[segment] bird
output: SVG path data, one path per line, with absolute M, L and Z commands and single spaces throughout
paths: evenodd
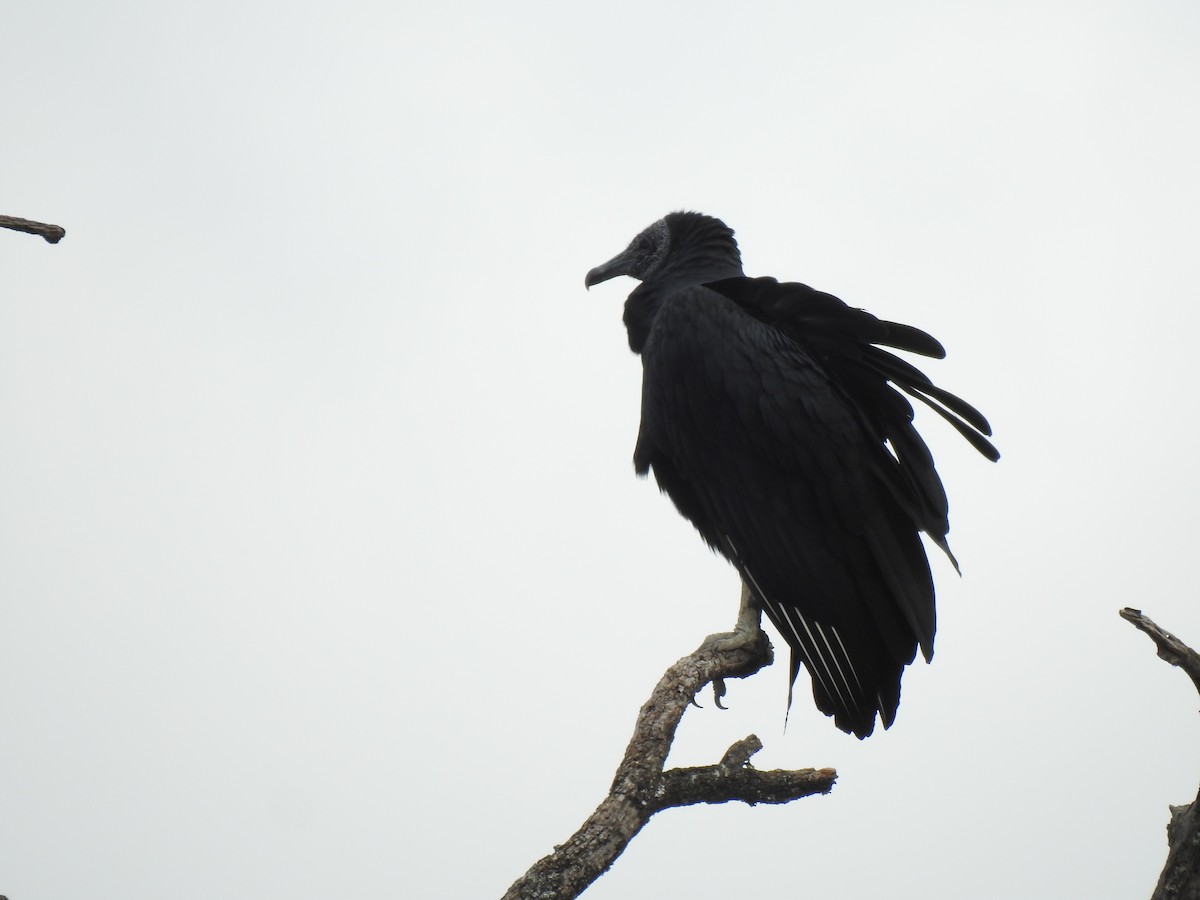
M 586 273 L 586 289 L 621 275 L 640 281 L 625 301 L 623 318 L 630 348 L 642 362 L 641 418 L 632 461 L 639 477 L 652 472 L 658 485 L 711 548 L 729 561 L 742 577 L 742 608 L 733 642 L 756 640 L 763 612 L 790 648 L 789 710 L 800 669 L 810 676 L 815 706 L 841 730 L 862 739 L 895 721 L 903 672 L 919 651 L 932 661 L 936 623 L 934 585 L 922 533 L 960 569 L 948 543 L 948 500 L 930 450 L 914 426 L 912 398 L 935 410 L 987 459 L 999 460 L 988 420 L 970 404 L 937 386 L 919 369 L 883 347 L 941 360 L 943 345 L 921 329 L 881 319 L 805 284 L 745 275 L 734 231 L 719 219 L 696 212 L 678 210 L 655 222 L 636 235 L 624 251 Z

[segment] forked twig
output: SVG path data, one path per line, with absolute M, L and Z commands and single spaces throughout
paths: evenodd
M 756 640 L 736 649 L 725 649 L 721 639 L 730 635 L 715 635 L 667 670 L 642 708 L 633 735 L 607 797 L 571 838 L 537 863 L 510 887 L 502 900 L 569 900 L 578 896 L 611 865 L 650 818 L 661 809 L 704 803 L 744 802 L 779 804 L 810 795 L 829 793 L 837 777 L 833 768 L 761 771 L 749 765 L 750 757 L 763 746 L 754 734 L 733 744 L 717 765 L 663 770 L 678 725 L 687 707 L 707 684 L 727 678 L 746 678 L 772 662 L 773 652 L 766 636 L 760 629 Z

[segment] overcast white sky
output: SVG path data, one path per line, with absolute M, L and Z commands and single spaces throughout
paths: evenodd
M 631 465 L 641 372 L 620 324 L 627 279 L 584 293 L 582 276 L 666 211 L 687 206 L 722 217 L 738 231 L 748 272 L 803 281 L 941 338 L 950 357 L 925 369 L 990 415 L 1004 459 L 991 466 L 932 414 L 920 418 L 949 490 L 961 580 L 940 558 L 938 656 L 909 670 L 896 726 L 861 743 L 840 733 L 801 695 L 784 734 L 785 665 L 730 687 L 729 710 L 690 710 L 672 757 L 677 764 L 713 763 L 735 738 L 761 735 L 760 767 L 837 766 L 841 779 L 832 795 L 774 808 L 710 807 L 662 813 L 588 894 L 591 899 L 746 895 L 869 898 L 1128 898 L 1148 895 L 1164 860 L 1167 805 L 1193 798 L 1200 775 L 1196 691 L 1115 613 L 1132 604 L 1200 647 L 1195 581 L 1197 521 L 1195 354 L 1200 193 L 1200 7 L 1190 2 L 548 3 L 87 2 L 7 4 L 0 36 L 1 212 L 63 224 L 62 244 L 0 231 L 0 891 L 13 899 L 492 897 L 573 830 L 603 796 L 642 702 L 665 666 L 734 620 L 738 579 Z

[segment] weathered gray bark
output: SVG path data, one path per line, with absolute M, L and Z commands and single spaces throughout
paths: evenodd
M 662 771 L 677 728 L 686 708 L 705 685 L 715 682 L 718 699 L 723 690 L 722 679 L 748 677 L 771 663 L 774 656 L 767 636 L 759 629 L 755 642 L 727 650 L 729 635 L 715 635 L 668 669 L 639 713 L 635 730 L 607 797 L 571 838 L 537 863 L 510 887 L 502 900 L 568 900 L 577 896 L 611 865 L 648 820 L 661 809 L 701 803 L 721 803 L 733 800 L 749 803 L 784 803 L 809 795 L 830 792 L 837 776 L 833 769 L 816 769 L 760 771 L 749 766 L 749 758 L 763 746 L 754 734 L 732 745 L 717 765 Z
M 58 243 L 65 235 L 65 230 L 60 226 L 33 221 L 15 217 L 0 215 L 0 227 L 32 234 L 41 235 L 48 243 Z
M 1151 900 L 1200 900 L 1200 818 L 1197 814 L 1200 793 L 1196 801 L 1186 805 L 1171 807 L 1171 819 L 1167 827 L 1168 851 L 1167 860 Z M 1155 643 L 1159 657 L 1184 670 L 1200 692 L 1200 655 L 1173 635 L 1161 628 L 1138 610 L 1127 608 L 1120 611 L 1120 615 L 1150 637 Z

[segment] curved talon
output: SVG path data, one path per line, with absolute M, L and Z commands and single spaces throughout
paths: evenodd
M 728 708 L 721 703 L 721 699 L 726 693 L 726 688 L 723 678 L 716 678 L 712 680 L 714 696 L 716 707 L 723 710 Z
M 702 705 L 697 702 L 697 701 L 694 695 L 689 701 L 689 704 L 696 707 L 696 708 L 703 709 Z

